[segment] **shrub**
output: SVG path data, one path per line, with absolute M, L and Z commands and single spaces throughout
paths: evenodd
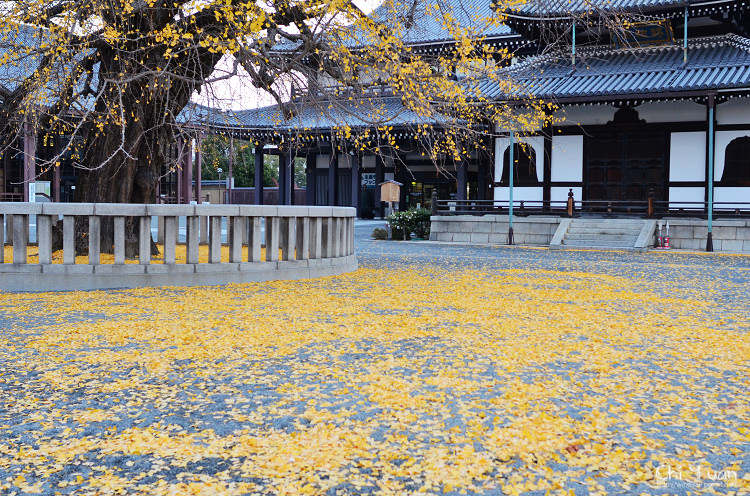
M 418 238 L 428 238 L 430 231 L 430 222 L 431 210 L 423 208 L 413 208 L 406 211 L 394 212 L 386 218 L 392 229 L 393 235 L 393 239 L 410 239 L 412 233 Z
M 372 238 L 376 240 L 386 240 L 387 238 L 387 230 L 383 228 L 375 228 L 372 233 Z

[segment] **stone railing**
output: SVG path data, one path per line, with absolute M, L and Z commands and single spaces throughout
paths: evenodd
M 103 204 L 63 203 L 0 203 L 0 245 L 12 244 L 12 253 L 6 256 L 0 266 L 0 291 L 43 291 L 170 286 L 212 285 L 327 276 L 356 270 L 357 262 L 354 253 L 354 225 L 355 209 L 346 207 L 313 207 L 299 206 Z M 77 264 L 75 249 L 75 217 L 88 218 L 88 260 Z M 102 220 L 109 217 L 114 230 L 113 256 L 104 264 L 100 253 Z M 131 218 L 137 235 L 137 260 L 126 260 L 126 221 Z M 151 260 L 152 223 L 155 216 L 163 259 Z M 53 226 L 57 224 L 56 232 L 62 232 L 62 254 L 53 251 Z M 38 251 L 29 262 L 31 231 L 35 225 Z M 181 225 L 185 226 L 184 256 L 177 257 Z M 222 261 L 222 224 L 226 225 L 227 252 Z M 201 250 L 202 239 L 208 245 Z

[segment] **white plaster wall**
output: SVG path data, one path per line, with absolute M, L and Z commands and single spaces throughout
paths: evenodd
M 682 132 L 680 133 L 671 133 L 670 146 L 670 164 L 669 181 L 705 181 L 706 141 L 706 132 Z
M 528 137 L 519 138 L 517 142 L 522 142 L 532 147 L 536 156 L 536 167 L 537 177 L 540 182 L 543 180 L 544 154 L 544 136 L 526 136 Z M 510 146 L 510 139 L 507 137 L 500 137 L 495 139 L 495 181 L 498 182 L 501 180 L 504 154 L 506 149 Z
M 553 202 L 567 202 L 569 190 L 572 188 L 566 187 L 550 187 L 550 200 Z M 582 199 L 582 187 L 573 187 L 574 198 L 576 202 L 580 202 Z M 552 207 L 561 207 L 564 203 L 552 203 Z
M 747 209 L 747 203 L 750 202 L 750 187 L 714 187 L 714 202 L 726 202 L 730 204 L 726 205 L 716 205 L 717 208 L 740 208 Z M 745 205 L 741 205 L 741 203 L 745 203 Z
M 554 118 L 558 120 L 563 119 L 557 125 L 567 126 L 572 125 L 602 125 L 612 120 L 617 109 L 608 105 L 589 105 L 585 106 L 571 106 L 565 107 L 554 113 Z
M 517 201 L 533 202 L 538 202 L 530 205 L 528 207 L 539 206 L 543 199 L 543 188 L 541 187 L 514 187 L 513 198 L 514 196 L 514 206 Z M 510 188 L 506 187 L 496 187 L 494 190 L 494 201 L 509 201 L 510 193 Z
M 551 174 L 551 182 L 562 181 L 573 181 L 578 182 L 582 181 L 583 155 L 583 136 L 552 136 L 552 143 Z
M 317 155 L 316 158 L 316 168 L 321 169 L 328 169 L 329 167 L 330 155 Z
M 703 187 L 669 187 L 669 194 L 670 208 L 688 208 L 701 207 L 703 206 L 705 191 Z M 681 203 L 679 204 L 674 202 L 697 202 L 687 204 Z
M 689 101 L 674 101 L 670 102 L 658 102 L 646 103 L 634 108 L 639 114 L 639 118 L 644 120 L 648 123 L 673 122 L 705 122 L 707 118 L 706 106 Z
M 750 124 L 750 98 L 734 98 L 716 106 L 715 115 L 718 124 Z
M 720 181 L 724 168 L 725 163 L 724 162 L 726 147 L 734 139 L 745 136 L 750 136 L 750 129 L 742 131 L 717 131 L 715 134 L 714 168 L 714 181 Z
M 499 137 L 495 139 L 495 159 L 494 178 L 495 182 L 499 182 L 502 176 L 503 158 L 505 149 L 509 146 L 510 138 L 503 137 Z

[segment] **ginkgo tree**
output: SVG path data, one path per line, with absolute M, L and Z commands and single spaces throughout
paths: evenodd
M 216 85 L 229 80 L 234 88 L 250 85 L 270 95 L 278 104 L 284 117 L 292 119 L 302 105 L 356 116 L 367 128 L 354 131 L 345 119 L 334 131 L 352 145 L 377 150 L 394 143 L 388 134 L 393 113 L 381 112 L 373 105 L 351 105 L 355 102 L 372 102 L 373 87 L 388 87 L 412 116 L 413 135 L 429 145 L 430 152 L 460 156 L 474 133 L 492 130 L 493 124 L 513 121 L 518 128 L 540 128 L 540 122 L 549 117 L 544 104 L 527 99 L 524 113 L 515 113 L 509 105 L 489 102 L 479 89 L 488 79 L 513 94 L 514 82 L 496 69 L 508 63 L 512 52 L 482 43 L 482 32 L 503 21 L 500 8 L 490 15 L 460 16 L 442 1 L 390 0 L 368 16 L 349 0 L 11 0 L 0 3 L 0 118 L 4 151 L 26 129 L 33 128 L 39 137 L 65 136 L 60 149 L 36 163 L 41 172 L 60 166 L 63 157 L 71 157 L 80 172 L 74 200 L 86 202 L 153 202 L 161 172 L 178 166 L 169 150 L 179 138 L 189 138 L 195 110 L 205 108 L 190 104 L 198 92 L 209 102 L 223 98 Z M 428 17 L 453 40 L 448 48 L 437 53 L 416 51 L 409 43 L 409 33 Z M 291 87 L 305 98 L 290 99 Z M 105 234 L 102 249 L 108 250 Z

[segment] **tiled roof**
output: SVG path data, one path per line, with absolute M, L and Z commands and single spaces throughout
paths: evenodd
M 683 64 L 683 47 L 674 46 L 628 49 L 599 48 L 579 49 L 575 69 L 571 65 L 571 55 L 561 53 L 533 58 L 504 70 L 501 74 L 515 80 L 520 91 L 513 95 L 503 94 L 496 83 L 488 81 L 478 86 L 478 91 L 490 99 L 520 99 L 528 97 L 551 99 L 585 99 L 595 97 L 615 97 L 738 88 L 750 88 L 750 40 L 734 35 L 693 40 L 689 43 L 687 64 Z
M 444 20 L 447 15 L 454 19 L 454 27 L 468 28 L 476 30 L 480 36 L 489 38 L 507 36 L 514 34 L 508 26 L 495 23 L 489 26 L 486 20 L 497 16 L 492 9 L 492 0 L 444 0 L 439 2 L 424 0 L 418 0 L 410 27 L 405 30 L 403 40 L 409 44 L 415 44 L 454 41 L 453 37 L 446 28 Z M 382 5 L 373 11 L 371 17 L 387 22 L 394 14 Z M 394 0 L 394 4 L 403 8 L 404 20 L 412 8 L 412 0 Z
M 446 17 L 453 20 L 452 26 L 474 31 L 476 35 L 489 40 L 502 40 L 510 44 L 524 43 L 520 36 L 506 25 L 487 21 L 497 16 L 492 7 L 492 0 L 443 0 L 437 1 L 417 0 L 411 19 L 407 19 L 412 10 L 413 0 L 393 0 L 393 9 L 388 8 L 384 5 L 379 6 L 371 13 L 370 17 L 396 30 L 406 44 L 413 46 L 447 43 L 452 43 L 455 39 L 446 28 L 445 23 Z M 347 43 L 354 46 L 365 44 L 366 40 L 364 34 L 360 39 L 354 31 Z M 283 42 L 274 46 L 277 51 L 293 51 L 296 44 Z
M 297 133 L 307 131 L 328 130 L 334 127 L 368 128 L 376 125 L 402 126 L 427 122 L 424 118 L 405 108 L 399 99 L 394 97 L 375 97 L 365 100 L 343 100 L 336 105 L 324 102 L 313 104 L 300 104 L 294 117 L 284 120 L 277 106 L 273 106 L 241 111 L 212 112 L 201 106 L 202 119 L 203 123 L 216 128 L 239 128 L 250 131 L 281 132 L 293 131 Z
M 659 11 L 681 9 L 687 6 L 693 12 L 708 12 L 714 9 L 721 11 L 739 6 L 744 7 L 744 3 L 736 0 L 533 0 L 507 10 L 509 16 L 533 19 L 548 19 L 564 17 L 586 13 L 607 12 L 621 12 L 654 13 Z
M 8 61 L 0 65 L 0 86 L 11 92 L 39 66 L 40 57 L 35 48 L 47 40 L 45 31 L 26 25 L 18 24 L 11 26 L 4 25 L 0 34 L 0 57 Z

